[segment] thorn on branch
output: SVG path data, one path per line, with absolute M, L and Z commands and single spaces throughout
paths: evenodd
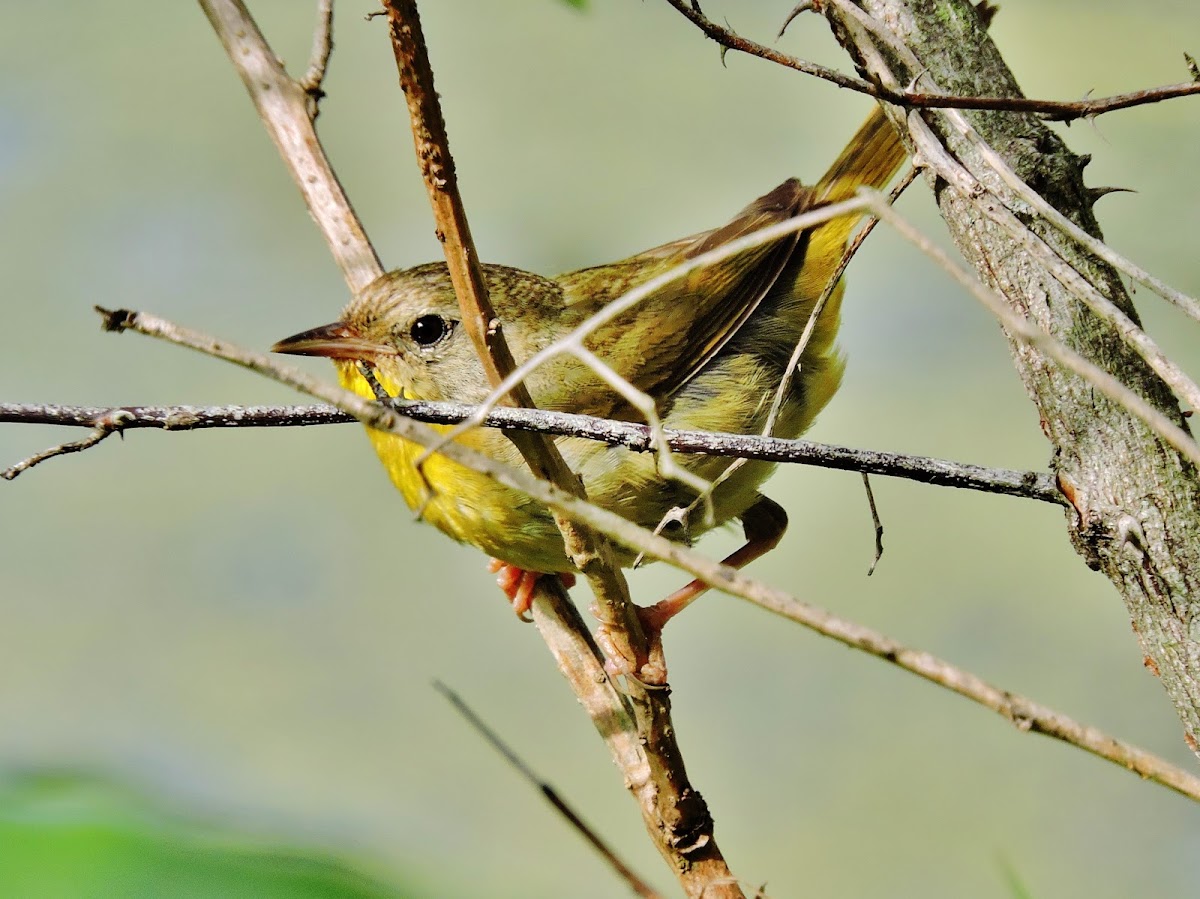
M 1090 204 L 1093 205 L 1101 198 L 1109 194 L 1125 192 L 1132 193 L 1136 193 L 1135 189 L 1111 186 L 1101 186 L 1103 187 L 1089 188 L 1087 192 Z
M 794 19 L 804 12 L 812 11 L 816 11 L 816 5 L 813 0 L 801 0 L 790 12 L 782 24 L 779 31 L 776 36 L 776 39 L 781 39 Z

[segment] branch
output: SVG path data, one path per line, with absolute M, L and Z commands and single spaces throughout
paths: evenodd
M 386 0 L 391 39 L 412 128 L 415 150 L 435 218 L 436 234 L 443 247 L 451 280 L 458 298 L 464 326 L 476 348 L 490 386 L 498 387 L 516 366 L 503 333 L 503 325 L 492 307 L 457 185 L 455 169 L 415 0 Z M 648 657 L 648 645 L 629 597 L 628 588 L 604 539 L 566 519 L 556 519 L 568 553 L 579 570 L 587 577 L 595 595 L 601 621 L 613 628 L 616 649 L 635 672 Z M 533 473 L 584 499 L 583 483 L 571 470 L 551 440 L 526 432 L 508 435 Z M 522 382 L 516 382 L 498 400 L 507 405 L 534 409 L 532 398 Z M 643 671 L 641 677 L 648 681 L 665 680 L 665 666 L 659 671 Z
M 936 458 L 815 443 L 808 440 L 664 429 L 666 440 L 674 452 L 797 464 L 902 478 L 926 484 L 1002 494 L 1059 505 L 1066 504 L 1051 475 L 1039 472 L 986 467 Z M 90 407 L 0 403 L 0 423 L 17 423 L 93 427 L 106 418 L 118 416 L 120 421 L 108 426 L 110 431 L 149 428 L 178 431 L 225 428 L 295 427 L 350 423 L 356 419 L 330 405 L 288 406 L 156 406 Z M 656 452 L 649 426 L 552 411 L 500 407 L 483 416 L 482 426 L 592 439 L 638 452 Z M 425 423 L 451 425 L 474 419 L 478 409 L 462 404 L 392 399 L 388 405 L 404 416 Z M 0 474 L 9 479 L 32 465 L 23 463 Z
M 1089 752 L 1200 802 L 1200 778 L 1144 750 L 1118 740 L 1026 698 L 992 686 L 975 675 L 923 651 L 914 650 L 874 630 L 839 617 L 684 547 L 514 468 L 456 442 L 445 444 L 441 435 L 425 425 L 408 420 L 388 408 L 258 354 L 144 313 L 102 310 L 109 330 L 133 330 L 237 364 L 333 405 L 367 425 L 431 448 L 452 461 L 473 469 L 609 536 L 615 542 L 679 568 L 723 591 L 758 605 L 850 647 L 869 653 L 998 712 L 1023 730 L 1045 734 Z M 635 790 L 657 790 L 646 767 L 647 756 L 620 703 L 611 707 L 609 700 L 614 691 L 585 628 L 571 628 L 571 633 L 583 635 L 572 646 L 553 647 L 562 667 L 569 668 L 583 704 L 606 739 L 621 769 L 640 778 L 629 786 Z M 540 630 L 551 615 L 579 616 L 565 595 L 556 591 L 548 601 L 535 603 L 534 616 Z M 710 888 L 708 896 L 723 894 Z M 692 793 L 689 803 L 701 801 Z
M 704 16 L 698 3 L 691 0 L 666 0 L 670 5 L 726 51 L 731 50 L 748 54 L 827 81 L 841 87 L 908 109 L 961 109 L 1035 113 L 1049 120 L 1069 123 L 1078 119 L 1176 98 L 1200 94 L 1200 78 L 1193 73 L 1193 80 L 1101 98 L 1073 101 L 1040 100 L 1020 97 L 957 95 L 938 92 L 929 93 L 903 89 L 846 75 L 833 69 L 806 61 L 742 37 L 731 29 L 718 24 Z M 818 9 L 821 4 L 813 2 L 808 9 Z
M 929 94 L 900 90 L 896 87 L 849 77 L 823 67 L 812 64 L 746 39 L 704 17 L 695 3 L 688 7 L 682 0 L 666 1 L 726 50 L 734 49 L 834 83 L 904 108 L 951 108 L 1043 113 L 1048 119 L 1065 121 L 1172 98 L 1200 93 L 1200 73 L 1191 57 L 1184 53 L 1192 81 L 1105 98 L 1070 102 L 1033 100 L 1019 97 L 950 97 L 943 93 Z M 1090 235 L 1053 208 L 1004 165 L 996 170 L 1039 214 L 1079 242 L 1087 249 L 1166 299 L 1195 320 L 1200 321 L 1200 301 L 1169 285 L 1118 253 L 1102 241 Z M 993 154 L 988 161 L 995 165 L 1001 158 Z M 927 72 L 919 70 L 921 79 L 929 80 Z M 979 152 L 991 151 L 983 143 Z M 799 12 L 799 6 L 787 22 Z
M 996 202 L 978 202 L 979 210 L 1005 229 L 1023 250 L 1100 318 L 1108 322 L 1153 371 L 1193 408 L 1200 408 L 1200 387 L 1175 364 L 1142 329 L 1131 309 L 1128 314 L 1107 297 L 1043 239 L 1033 232 L 1019 216 L 1014 202 L 995 195 Z M 916 114 L 910 116 L 910 132 L 921 156 L 928 163 L 936 160 L 938 170 L 969 196 L 983 198 L 989 193 L 986 186 L 947 154 L 924 120 Z M 1041 213 L 1052 208 L 987 145 L 960 110 L 945 112 L 946 118 L 1015 193 L 1017 199 L 1030 204 Z M 848 30 L 863 29 L 858 38 L 861 47 L 869 47 L 870 40 L 878 40 L 915 72 L 924 68 L 911 51 L 890 32 L 847 0 L 828 0 L 830 5 L 844 11 Z M 1087 234 L 1054 210 L 1056 222 L 1067 222 L 1066 232 L 1071 236 Z M 1083 243 L 1099 244 L 1094 238 Z
M 435 680 L 433 686 L 486 741 L 531 785 L 538 790 L 550 804 L 596 851 L 600 856 L 630 888 L 635 894 L 646 899 L 661 899 L 661 895 L 637 875 L 594 830 L 585 823 L 550 783 L 539 777 L 527 763 L 490 728 L 474 710 L 453 690 L 441 682 Z
M 607 538 L 555 509 L 555 519 L 572 562 L 588 580 L 594 596 L 596 613 L 607 635 L 609 647 L 636 676 L 629 678 L 628 694 L 650 776 L 638 784 L 626 779 L 639 802 L 648 834 L 689 895 L 742 897 L 741 892 L 716 844 L 711 816 L 701 796 L 689 783 L 670 717 L 670 700 L 666 690 L 647 690 L 643 684 L 665 684 L 666 670 L 659 646 L 652 652 Z M 415 0 L 385 0 L 395 58 L 407 103 L 416 151 L 465 327 L 474 344 L 489 382 L 495 389 L 514 368 L 514 363 L 491 303 L 458 190 L 453 162 Z M 508 435 L 533 473 L 580 500 L 586 499 L 582 481 L 571 470 L 552 441 L 543 435 L 517 431 Z M 501 397 L 506 404 L 534 408 L 529 392 L 520 381 Z M 535 604 L 548 602 L 542 589 Z
M 310 117 L 315 119 L 319 106 L 319 101 L 324 98 L 323 83 L 333 48 L 332 30 L 333 26 L 333 0 L 318 0 L 318 20 L 314 35 L 309 66 L 304 75 L 298 82 L 310 99 L 309 109 Z
M 727 890 L 720 882 L 729 875 L 711 837 L 711 818 L 686 781 L 666 713 L 669 707 L 665 693 L 648 696 L 632 683 L 629 705 L 606 678 L 601 657 L 573 606 L 553 589 L 555 579 L 543 578 L 533 607 L 534 620 L 568 680 L 601 733 L 641 807 L 656 841 L 693 894 L 709 888 L 709 896 L 741 896 L 740 889 Z M 288 77 L 240 0 L 200 0 L 323 234 L 351 290 L 356 293 L 384 272 L 326 158 L 315 133 L 303 85 Z M 635 657 L 644 640 L 619 573 L 602 579 L 601 572 L 614 570 L 603 558 L 603 544 L 590 546 L 580 530 L 567 523 L 568 548 L 599 596 L 617 596 L 609 602 L 624 612 L 607 623 L 612 634 L 630 634 L 616 644 Z M 571 477 L 564 464 L 557 472 L 568 485 Z M 314 43 L 324 48 L 320 27 Z M 426 100 L 434 94 L 429 76 Z M 677 801 L 689 795 L 686 805 Z
M 271 50 L 241 0 L 198 0 L 245 86 L 265 126 L 302 195 L 310 213 L 325 238 L 332 255 L 352 291 L 356 292 L 383 274 L 383 268 L 324 153 L 309 111 L 310 98 L 304 87 L 289 76 Z
M 1136 326 L 1136 312 L 1117 272 L 1029 209 L 979 147 L 1002 148 L 1003 164 L 1094 237 L 1100 232 L 1091 208 L 1094 197 L 1083 184 L 1081 158 L 1070 153 L 1059 137 L 1031 115 L 965 117 L 953 110 L 935 114 L 913 111 L 903 117 L 904 131 L 915 145 L 957 246 L 1005 308 L 1000 318 L 1013 341 L 1014 363 L 1038 409 L 1044 432 L 1053 445 L 1058 482 L 1077 513 L 1068 517 L 1068 535 L 1090 569 L 1103 571 L 1123 595 L 1144 654 L 1150 658 L 1181 717 L 1189 745 L 1200 754 L 1200 644 L 1193 626 L 1200 612 L 1200 452 L 1168 386 L 1069 285 L 1061 269 L 1069 268 L 1096 286 Z M 829 0 L 826 8 L 839 40 L 880 83 L 904 84 L 919 76 L 964 92 L 981 88 L 1018 97 L 1020 88 L 963 0 L 946 0 L 952 12 L 902 0 Z M 1031 257 L 1024 235 L 1029 230 L 1052 251 Z M 1075 364 L 1052 349 L 1054 343 L 1068 345 Z M 969 70 L 954 65 L 965 53 L 972 60 Z M 1052 340 L 1028 340 L 1022 332 L 1046 335 Z

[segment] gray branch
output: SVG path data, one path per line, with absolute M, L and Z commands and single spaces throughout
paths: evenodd
M 1065 502 L 1051 475 L 1037 472 L 985 467 L 942 459 L 816 443 L 812 441 L 667 429 L 665 433 L 671 449 L 677 452 L 790 463 L 903 478 L 929 484 L 1022 497 L 1060 505 Z M 319 404 L 288 406 L 154 406 L 94 407 L 0 403 L 0 423 L 41 424 L 95 428 L 102 423 L 109 431 L 148 428 L 176 431 L 221 428 L 294 427 L 348 423 L 355 420 L 332 406 Z M 614 421 L 576 414 L 500 407 L 485 416 L 484 426 L 590 439 L 647 453 L 655 449 L 648 425 Z M 454 403 L 396 400 L 389 403 L 395 410 L 414 420 L 436 424 L 459 424 L 475 413 L 475 407 Z

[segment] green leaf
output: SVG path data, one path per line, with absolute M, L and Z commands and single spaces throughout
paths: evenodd
M 213 827 L 167 814 L 142 797 L 97 779 L 71 775 L 27 775 L 0 785 L 0 895 L 28 899 L 84 899 L 170 896 L 174 899 L 399 899 L 409 894 L 354 870 L 342 861 L 318 851 L 281 846 L 257 836 Z

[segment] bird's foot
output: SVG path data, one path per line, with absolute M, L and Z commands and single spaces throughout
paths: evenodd
M 543 572 L 529 571 L 494 558 L 489 561 L 488 570 L 497 575 L 497 584 L 508 598 L 516 615 L 524 622 L 532 622 L 530 612 L 538 579 L 543 576 Z M 568 589 L 575 585 L 575 575 L 568 572 L 558 575 Z

